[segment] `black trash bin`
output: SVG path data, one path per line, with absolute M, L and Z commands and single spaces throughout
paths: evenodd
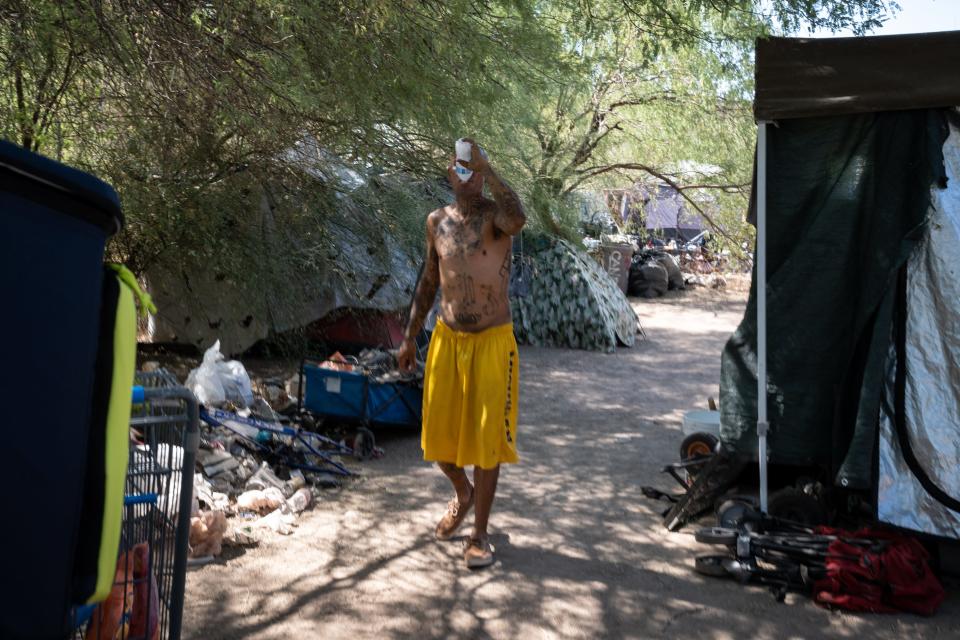
M 6 524 L 0 528 L 0 548 L 4 549 L 4 594 L 0 601 L 0 637 L 62 638 L 73 598 L 71 583 L 81 515 L 85 509 L 83 498 L 104 278 L 103 263 L 106 240 L 123 225 L 118 196 L 109 185 L 85 173 L 0 141 L 0 266 L 2 272 L 0 326 L 1 339 L 0 388 L 2 399 L 3 456 L 0 460 L 0 484 L 5 490 Z

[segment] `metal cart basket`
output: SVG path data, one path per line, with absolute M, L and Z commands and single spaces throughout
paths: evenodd
M 164 371 L 137 374 L 131 423 L 132 434 L 126 484 L 120 549 L 114 588 L 106 601 L 95 606 L 79 607 L 75 613 L 76 637 L 91 640 L 107 637 L 128 640 L 178 640 L 181 632 L 195 461 L 199 443 L 198 404 L 193 394 Z

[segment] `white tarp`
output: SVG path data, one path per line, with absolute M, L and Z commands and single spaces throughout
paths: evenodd
M 929 479 L 952 498 L 960 499 L 960 335 L 960 129 L 953 126 L 943 150 L 948 181 L 947 190 L 934 188 L 932 213 L 926 239 L 911 257 L 908 266 L 906 348 L 907 358 L 905 403 L 906 424 L 911 447 Z M 884 404 L 881 408 L 878 483 L 878 520 L 906 529 L 960 540 L 960 513 L 947 508 L 928 493 L 908 467 L 900 450 L 894 422 L 894 387 L 895 353 L 892 348 Z

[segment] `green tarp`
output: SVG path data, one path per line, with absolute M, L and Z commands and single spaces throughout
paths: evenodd
M 943 178 L 942 145 L 947 132 L 943 110 L 917 110 L 786 120 L 768 126 L 768 395 L 771 462 L 795 465 L 826 465 L 851 487 L 869 488 L 880 397 L 881 369 L 889 343 L 895 276 L 922 235 L 928 211 L 931 187 Z M 757 446 L 756 299 L 755 278 L 744 319 L 726 346 L 722 358 L 721 401 L 721 440 L 736 453 L 755 458 Z
M 884 36 L 829 38 L 761 38 L 756 41 L 756 90 L 754 112 L 756 120 L 778 120 L 833 115 L 947 107 L 960 104 L 960 31 Z

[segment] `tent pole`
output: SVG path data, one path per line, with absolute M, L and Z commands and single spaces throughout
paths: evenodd
M 766 299 L 767 201 L 767 122 L 762 121 L 758 123 L 757 178 L 757 249 L 756 253 L 757 293 L 757 369 L 758 390 L 757 401 L 758 419 L 757 424 L 760 491 L 760 506 L 762 513 L 767 513 L 768 501 L 767 438 L 768 427 L 767 368 L 767 303 Z

